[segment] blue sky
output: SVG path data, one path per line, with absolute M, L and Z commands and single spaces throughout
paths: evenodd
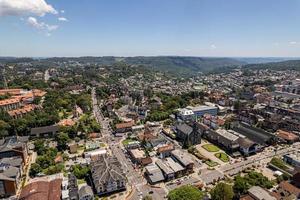
M 111 55 L 115 56 L 158 55 L 222 56 L 267 56 L 300 57 L 300 0 L 155 0 L 0 0 L 0 56 L 106 56 Z M 19 1 L 23 2 L 23 8 L 18 7 L 13 3 L 18 3 Z

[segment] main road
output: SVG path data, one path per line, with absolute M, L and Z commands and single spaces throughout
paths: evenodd
M 92 88 L 91 92 L 93 109 L 93 113 L 95 117 L 97 122 L 101 125 L 102 129 L 102 138 L 108 145 L 111 151 L 112 155 L 117 157 L 118 161 L 121 163 L 123 170 L 126 175 L 128 182 L 129 187 L 132 191 L 128 199 L 133 200 L 140 200 L 144 196 L 149 195 L 158 200 L 163 199 L 166 194 L 163 189 L 157 188 L 153 188 L 149 186 L 139 170 L 134 168 L 132 162 L 127 158 L 123 149 L 121 145 L 121 138 L 117 138 L 112 134 L 112 130 L 109 124 L 110 120 L 104 117 L 100 109 L 101 103 L 99 105 L 96 95 L 95 88 Z

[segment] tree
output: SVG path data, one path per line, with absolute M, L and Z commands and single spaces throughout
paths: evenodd
M 67 144 L 69 140 L 69 137 L 67 133 L 60 133 L 56 136 L 56 140 L 58 145 L 58 149 L 61 150 L 66 150 L 67 148 Z
M 193 186 L 185 185 L 187 186 L 182 186 L 173 190 L 169 192 L 168 196 L 168 200 L 201 200 L 203 198 L 204 194 L 197 188 Z
M 210 193 L 213 200 L 231 200 L 233 198 L 234 194 L 232 187 L 232 186 L 222 182 L 220 183 L 219 183 L 212 189 Z
M 6 122 L 2 120 L 0 120 L 0 138 L 2 138 L 6 136 L 8 136 L 8 130 L 11 128 L 9 124 Z
M 45 153 L 46 149 L 46 147 L 44 145 L 44 141 L 40 139 L 36 140 L 34 143 L 35 150 L 39 156 L 40 155 L 41 155 Z
M 33 163 L 30 168 L 30 172 L 29 173 L 30 177 L 34 177 L 42 171 L 42 169 L 39 164 L 35 163 Z
M 235 193 L 241 194 L 245 194 L 250 187 L 251 187 L 248 183 L 246 179 L 245 179 L 239 175 L 235 177 L 235 180 L 233 188 Z
M 72 171 L 75 176 L 79 179 L 81 179 L 85 178 L 88 173 L 89 173 L 90 169 L 90 168 L 86 166 L 82 166 L 78 164 L 73 166 L 72 167 Z

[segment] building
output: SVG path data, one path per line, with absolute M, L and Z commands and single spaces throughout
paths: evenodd
M 205 114 L 209 114 L 214 116 L 217 115 L 218 111 L 218 108 L 214 106 L 210 106 L 202 105 L 201 106 L 197 106 L 195 107 L 189 106 L 185 108 L 179 109 L 178 110 L 178 117 L 183 120 L 185 121 L 188 120 L 194 120 L 198 118 L 203 117 Z
M 96 159 L 92 161 L 90 165 L 91 167 L 91 176 L 92 182 L 94 189 L 97 193 L 99 196 L 119 191 L 126 190 L 126 178 L 122 170 L 122 167 L 116 157 L 109 156 L 105 155 L 100 155 Z
M 240 152 L 245 156 L 248 156 L 255 153 L 260 150 L 260 145 L 259 145 L 246 137 L 240 137 L 238 140 L 239 148 Z
M 172 158 L 179 163 L 185 168 L 185 172 L 188 173 L 194 172 L 193 171 L 194 163 L 190 157 L 189 156 L 189 155 L 181 151 L 176 149 L 177 150 L 173 150 L 171 153 Z
M 174 179 L 175 177 L 175 173 L 173 169 L 162 160 L 158 159 L 156 162 L 156 164 L 158 167 L 162 172 L 165 180 L 169 181 L 170 180 Z
M 30 183 L 24 187 L 22 188 L 19 200 L 35 200 L 39 199 L 46 200 L 60 200 L 61 198 L 61 194 L 62 190 L 61 189 L 62 184 L 62 180 L 63 179 L 59 178 L 58 179 L 48 180 L 36 180 Z
M 252 186 L 248 191 L 248 195 L 246 195 L 242 197 L 241 196 L 241 200 L 277 200 L 277 198 L 270 192 L 259 186 Z
M 285 142 L 289 144 L 291 144 L 295 142 L 299 141 L 299 136 L 296 135 L 291 132 L 284 131 L 282 130 L 278 130 L 277 132 L 277 136 Z
M 194 120 L 194 113 L 191 109 L 183 108 L 182 109 L 178 109 L 179 113 L 178 111 L 178 117 L 183 120 L 185 121 L 188 120 Z
M 283 158 L 284 161 L 289 164 L 295 167 L 300 168 L 300 151 L 297 151 L 296 153 L 284 155 Z
M 115 133 L 124 133 L 132 130 L 132 128 L 135 124 L 133 120 L 129 122 L 127 122 L 119 123 L 115 125 L 116 128 Z
M 174 149 L 174 145 L 172 144 L 167 144 L 160 147 L 158 147 L 157 152 L 159 156 L 161 159 L 171 156 L 171 151 L 175 150 Z
M 79 200 L 94 200 L 94 195 L 91 187 L 87 185 L 83 186 L 79 189 L 78 196 L 79 194 Z
M 201 142 L 201 135 L 202 135 L 200 131 L 195 125 L 192 127 L 189 125 L 185 123 L 180 123 L 175 126 L 175 130 L 176 138 L 181 142 L 183 146 L 189 146 L 193 145 L 198 144 Z
M 277 193 L 279 193 L 280 194 L 282 198 L 287 199 L 299 199 L 300 197 L 300 189 L 293 185 L 287 181 L 283 181 L 281 182 L 280 182 L 278 186 Z
M 24 163 L 27 163 L 28 153 L 28 145 L 27 147 L 28 139 L 30 139 L 26 136 L 21 137 L 17 136 L 13 136 L 15 137 L 8 137 L 1 140 L 0 141 L 0 159 L 5 158 L 17 157 L 18 156 L 22 157 Z
M 203 117 L 205 113 L 206 114 L 209 114 L 214 116 L 217 115 L 218 111 L 218 108 L 214 106 L 210 106 L 202 105 L 203 106 L 198 106 L 194 107 L 188 106 L 187 109 L 189 109 L 193 111 L 194 115 L 196 118 Z
M 31 131 L 30 136 L 35 137 L 45 137 L 52 136 L 56 135 L 57 131 L 58 133 L 59 127 L 55 125 L 51 125 L 53 126 L 48 126 L 33 128 L 31 128 Z
M 164 177 L 161 170 L 160 170 L 158 166 L 154 164 L 150 164 L 145 167 L 145 175 L 147 179 L 150 184 L 153 184 L 164 181 Z
M 240 135 L 233 131 L 229 131 L 224 129 L 220 129 L 214 130 L 211 129 L 206 132 L 205 132 L 204 136 L 211 142 L 223 147 L 225 150 L 232 153 L 239 150 L 239 147 L 238 140 L 240 137 Z
M 12 98 L 1 100 L 0 101 L 0 110 L 4 111 L 8 111 L 17 109 L 21 107 L 21 103 L 19 98 L 12 97 Z
M 78 190 L 77 179 L 75 175 L 71 173 L 71 174 L 68 175 L 68 187 L 69 199 L 72 200 L 78 200 Z
M 128 151 L 131 157 L 133 162 L 137 164 L 141 164 L 142 159 L 146 158 L 145 152 L 139 149 L 132 149 Z
M 261 145 L 264 146 L 271 144 L 273 144 L 277 142 L 277 138 L 275 135 L 261 129 L 254 127 L 242 122 L 243 123 L 232 123 L 232 129 L 236 132 L 240 134 L 245 136 L 256 143 Z

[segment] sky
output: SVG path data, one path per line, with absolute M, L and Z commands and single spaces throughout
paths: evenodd
M 65 56 L 145 56 L 168 55 L 191 56 L 234 57 L 300 57 L 300 0 L 0 0 L 0 56 L 40 57 Z

